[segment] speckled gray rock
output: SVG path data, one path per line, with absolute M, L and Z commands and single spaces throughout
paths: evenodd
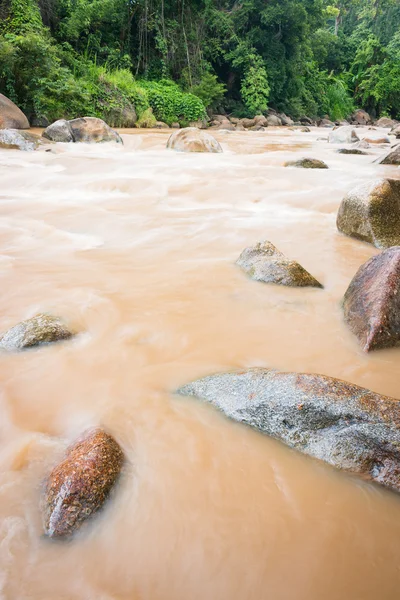
M 83 523 L 87 519 L 101 508 L 108 497 L 120 473 L 124 458 L 120 447 L 114 438 L 99 428 L 87 432 L 74 444 L 67 451 L 65 459 L 53 469 L 47 480 L 41 504 L 45 534 L 50 537 L 59 538 L 69 536 L 77 530 Z
M 360 141 L 358 136 L 355 130 L 352 126 L 342 126 L 332 130 L 329 134 L 329 138 L 328 139 L 330 143 L 336 144 L 340 143 L 350 144 L 355 143 Z
M 252 279 L 266 283 L 270 283 L 293 287 L 315 287 L 322 288 L 323 286 L 296 261 L 290 260 L 271 243 L 266 240 L 257 244 L 253 247 L 249 247 L 244 250 L 237 261 L 236 264 L 242 268 Z
M 167 148 L 182 152 L 220 153 L 223 151 L 218 141 L 211 135 L 203 131 L 193 127 L 181 129 L 173 133 L 169 138 L 167 144 Z
M 41 142 L 40 137 L 27 131 L 14 129 L 0 129 L 0 148 L 9 149 L 16 149 L 30 152 L 36 150 L 39 146 Z
M 366 352 L 379 349 L 395 347 L 400 345 L 400 245 L 388 249 L 378 255 L 373 257 L 360 267 L 345 294 L 343 302 L 344 317 L 346 322 L 353 332 L 357 336 Z
M 66 143 L 73 143 L 74 141 L 72 133 L 71 128 L 68 121 L 64 119 L 61 119 L 56 121 L 50 125 L 43 131 L 42 136 L 47 139 L 55 142 Z
M 391 150 L 382 157 L 378 158 L 376 162 L 380 164 L 387 165 L 400 165 L 400 144 L 394 146 Z
M 42 135 L 46 138 L 55 142 L 72 143 L 93 143 L 114 142 L 120 144 L 124 143 L 118 133 L 108 126 L 102 119 L 91 117 L 84 117 L 67 121 L 62 119 L 55 122 L 45 129 Z
M 400 401 L 336 379 L 322 375 L 289 373 L 260 368 L 245 371 L 217 374 L 190 383 L 177 390 L 180 395 L 193 396 L 209 402 L 231 419 L 250 426 L 306 454 L 326 462 L 335 467 L 358 474 L 400 492 Z
M 303 158 L 298 160 L 286 162 L 284 166 L 287 167 L 292 167 L 308 169 L 328 169 L 328 165 L 324 162 L 320 160 L 311 158 Z
M 337 226 L 342 233 L 374 245 L 378 248 L 384 249 L 393 246 L 400 245 L 400 180 L 380 179 L 360 185 L 345 196 L 338 211 Z
M 44 314 L 38 314 L 36 316 L 21 322 L 10 329 L 0 337 L 0 349 L 11 351 L 17 351 L 26 349 L 44 344 L 47 344 L 71 338 L 74 334 L 65 324 L 60 318 Z

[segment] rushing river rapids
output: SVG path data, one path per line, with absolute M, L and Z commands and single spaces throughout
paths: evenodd
M 326 129 L 304 133 L 270 129 L 265 132 L 217 133 L 224 154 L 182 154 L 165 150 L 168 132 L 123 132 L 124 148 L 111 145 L 58 145 L 53 152 L 26 153 L 0 150 L 0 224 L 1 330 L 42 311 L 62 316 L 81 334 L 69 342 L 19 354 L 2 354 L 0 360 L 0 600 L 377 600 L 397 599 L 400 582 L 400 497 L 293 452 L 277 442 L 230 421 L 206 404 L 172 395 L 181 384 L 213 372 L 255 366 L 328 374 L 400 399 L 400 349 L 364 354 L 343 321 L 339 302 L 359 266 L 379 251 L 371 246 L 338 234 L 335 223 L 337 208 L 344 194 L 357 184 L 382 175 L 400 179 L 400 169 L 371 164 L 377 149 L 368 156 L 344 156 L 318 137 L 327 136 Z M 116 437 L 127 458 L 124 473 L 105 509 L 68 543 L 45 540 L 39 507 L 42 482 L 66 448 L 85 428 L 102 424 Z M 250 281 L 234 263 L 244 248 L 267 238 L 289 257 L 297 260 L 324 285 L 324 289 L 291 289 Z M 284 161 L 309 156 L 327 161 L 330 170 L 283 169 Z

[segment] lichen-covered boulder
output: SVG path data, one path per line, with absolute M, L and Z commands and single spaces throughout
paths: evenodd
M 118 133 L 109 127 L 102 119 L 91 117 L 84 117 L 67 121 L 62 119 L 55 122 L 45 129 L 42 135 L 46 138 L 55 142 L 71 143 L 72 142 L 92 143 L 113 142 L 123 144 L 122 140 Z
M 284 166 L 287 167 L 292 167 L 308 169 L 328 169 L 326 163 L 320 160 L 311 158 L 303 158 L 298 160 L 286 162 Z
M 246 272 L 248 276 L 257 281 L 276 284 L 293 287 L 315 287 L 322 288 L 323 286 L 296 261 L 289 259 L 282 253 L 271 243 L 266 240 L 257 244 L 253 247 L 246 248 L 242 253 L 236 263 L 240 267 Z
M 21 322 L 14 326 L 3 334 L 0 338 L 0 349 L 11 351 L 18 351 L 46 344 L 57 342 L 71 338 L 74 334 L 60 318 L 45 314 L 39 314 L 31 318 Z
M 355 473 L 400 492 L 400 401 L 328 376 L 274 371 L 269 369 L 256 368 L 245 371 L 216 374 L 185 385 L 177 391 L 181 395 L 197 397 L 210 403 L 223 412 L 226 416 L 279 440 L 291 447 L 340 469 Z
M 340 206 L 337 217 L 337 224 L 338 230 L 347 235 L 372 244 L 378 248 L 384 249 L 391 246 L 400 245 L 400 180 L 380 179 L 360 185 L 346 195 Z
M 350 144 L 355 143 L 360 141 L 355 129 L 351 126 L 342 126 L 332 130 L 329 134 L 328 142 L 335 144 Z
M 30 126 L 27 118 L 21 110 L 7 97 L 0 93 L 0 129 L 29 129 Z
M 341 148 L 335 151 L 340 154 L 351 155 L 368 155 L 368 153 L 360 149 L 356 148 Z
M 343 302 L 344 317 L 347 324 L 360 341 L 364 351 L 368 351 L 394 347 L 400 345 L 400 245 L 388 249 L 371 259 L 361 266 L 351 283 L 345 294 Z
M 218 141 L 214 137 L 207 133 L 196 128 L 184 128 L 173 133 L 168 140 L 167 144 L 167 148 L 173 149 L 182 152 L 222 153 L 222 149 Z
M 376 162 L 380 164 L 387 165 L 400 165 L 400 144 L 399 144 L 395 146 L 388 152 L 382 157 L 378 158 Z
M 41 142 L 40 136 L 35 135 L 27 131 L 12 129 L 0 129 L 0 148 L 7 149 L 15 149 L 29 152 L 36 150 L 40 146 Z
M 88 432 L 68 449 L 64 460 L 51 471 L 46 483 L 42 500 L 42 512 L 45 534 L 50 537 L 57 538 L 68 536 L 78 529 L 83 523 L 87 519 L 101 508 L 109 495 L 121 471 L 124 459 L 122 450 L 114 438 L 100 428 L 97 428 Z

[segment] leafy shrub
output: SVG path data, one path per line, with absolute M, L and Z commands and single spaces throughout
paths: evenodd
M 216 75 L 208 72 L 203 74 L 203 75 L 199 84 L 195 85 L 191 90 L 194 95 L 200 98 L 206 108 L 214 109 L 223 99 L 226 88 L 224 84 L 218 82 Z
M 141 84 L 147 92 L 149 103 L 157 120 L 162 121 L 170 125 L 174 122 L 184 123 L 204 118 L 206 115 L 204 105 L 200 99 L 193 94 L 182 92 L 177 84 L 169 80 L 162 80 L 158 82 L 142 81 Z
M 143 112 L 141 116 L 138 120 L 136 124 L 137 127 L 144 128 L 150 128 L 154 127 L 157 121 L 155 117 L 151 108 L 149 108 Z

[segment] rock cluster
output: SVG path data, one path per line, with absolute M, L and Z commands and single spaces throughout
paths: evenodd
M 322 375 L 282 372 L 267 369 L 257 368 L 245 371 L 216 374 L 190 383 L 177 390 L 180 395 L 197 397 L 211 403 L 231 419 L 250 426 L 304 453 L 324 461 L 337 468 L 357 474 L 400 492 L 400 401 L 370 391 L 352 384 Z
M 101 509 L 109 495 L 121 471 L 124 458 L 120 447 L 113 437 L 101 429 L 98 428 L 88 432 L 67 450 L 65 459 L 53 469 L 47 480 L 42 500 L 42 510 L 44 529 L 47 536 L 55 538 L 69 536 L 79 528 L 85 520 Z
M 43 137 L 54 142 L 73 143 L 81 142 L 88 143 L 111 142 L 122 144 L 122 140 L 118 133 L 112 129 L 101 119 L 90 117 L 74 119 L 69 121 L 62 119 L 55 122 L 48 126 L 42 133 Z
M 252 279 L 266 283 L 270 283 L 293 287 L 313 287 L 322 288 L 323 286 L 296 261 L 288 259 L 271 242 L 265 241 L 257 244 L 253 247 L 249 247 L 244 250 L 238 259 L 236 264 L 242 268 Z

